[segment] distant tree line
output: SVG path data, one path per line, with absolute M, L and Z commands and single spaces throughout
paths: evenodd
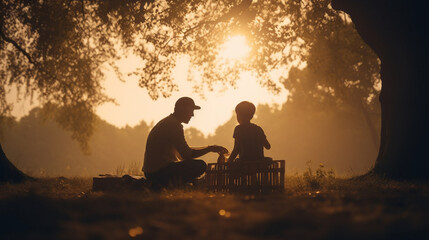
M 150 126 L 143 121 L 135 127 L 118 128 L 97 117 L 94 134 L 89 143 L 89 151 L 87 155 L 82 152 L 79 143 L 73 140 L 70 133 L 59 127 L 57 123 L 49 119 L 45 119 L 42 108 L 34 108 L 29 114 L 18 121 L 12 119 L 8 119 L 3 135 L 5 141 L 4 148 L 8 153 L 9 159 L 20 169 L 32 176 L 71 176 L 88 177 L 106 173 L 114 174 L 139 173 L 142 165 L 146 141 Z M 367 127 L 364 116 L 352 108 L 321 107 L 321 103 L 304 107 L 294 102 L 288 102 L 283 105 L 281 110 L 275 110 L 266 105 L 258 106 L 254 122 L 262 126 L 273 147 L 271 151 L 266 151 L 266 155 L 278 159 L 286 159 L 287 173 L 292 174 L 304 170 L 308 161 L 315 165 L 321 163 L 329 168 L 333 168 L 339 175 L 356 174 L 363 173 L 373 165 L 377 154 L 377 149 L 372 146 L 371 133 Z M 206 136 L 200 131 L 194 128 L 187 128 L 185 132 L 188 143 L 192 146 L 199 146 L 217 143 L 224 146 L 231 150 L 233 143 L 232 133 L 237 121 L 233 115 L 230 120 L 217 128 L 214 134 Z M 380 124 L 379 115 L 373 115 L 374 124 L 379 130 Z M 210 154 L 204 160 L 212 162 L 218 158 L 216 154 Z
M 9 120 L 8 127 L 4 130 L 3 137 L 5 141 L 4 148 L 8 153 L 10 160 L 23 171 L 33 176 L 92 176 L 105 173 L 115 173 L 118 171 L 126 172 L 129 167 L 137 168 L 141 167 L 146 139 L 150 127 L 143 122 L 134 127 L 118 128 L 96 117 L 95 128 L 94 134 L 88 144 L 90 149 L 86 154 L 82 152 L 79 143 L 73 140 L 70 133 L 59 127 L 57 123 L 49 119 L 44 119 L 41 108 L 34 108 L 29 114 L 18 121 L 13 120 Z
M 295 102 L 286 102 L 279 111 L 265 105 L 259 105 L 256 112 L 256 116 L 253 122 L 261 126 L 264 130 L 272 146 L 271 150 L 265 151 L 265 155 L 273 158 L 286 160 L 286 174 L 293 174 L 301 172 L 307 167 L 308 161 L 314 167 L 321 164 L 333 169 L 339 176 L 347 176 L 361 174 L 369 170 L 374 165 L 378 150 L 374 145 L 372 131 L 368 126 L 366 117 L 369 117 L 375 131 L 380 131 L 381 120 L 379 114 L 372 114 L 367 116 L 361 112 L 355 110 L 352 106 L 339 108 L 335 105 L 328 106 L 320 102 L 315 102 L 311 105 L 302 105 Z M 233 146 L 233 130 L 237 123 L 234 115 L 230 120 L 217 128 L 214 134 L 206 137 L 196 129 L 189 129 L 185 131 L 189 144 L 197 145 L 202 143 L 209 144 L 215 143 L 223 145 L 231 150 Z

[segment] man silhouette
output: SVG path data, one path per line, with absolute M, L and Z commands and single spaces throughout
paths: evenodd
M 155 186 L 177 186 L 184 183 L 188 183 L 192 182 L 206 171 L 207 164 L 202 160 L 194 159 L 211 152 L 215 152 L 222 154 L 228 152 L 227 149 L 221 146 L 213 145 L 205 147 L 195 148 L 190 148 L 185 139 L 182 123 L 187 124 L 194 115 L 194 110 L 200 109 L 190 97 L 182 97 L 176 101 L 173 113 L 160 121 L 154 126 L 148 135 L 144 160 L 143 170 L 147 179 L 152 182 Z

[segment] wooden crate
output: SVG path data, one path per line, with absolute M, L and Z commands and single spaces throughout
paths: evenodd
M 284 190 L 285 164 L 285 160 L 274 160 L 271 162 L 245 162 L 239 164 L 217 163 L 209 163 L 206 174 L 206 185 L 208 189 L 212 191 L 223 192 L 281 192 Z

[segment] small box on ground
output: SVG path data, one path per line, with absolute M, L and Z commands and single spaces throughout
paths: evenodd
M 270 162 L 242 162 L 238 165 L 223 163 L 212 163 L 208 164 L 206 179 L 206 185 L 208 190 L 220 192 L 253 192 L 257 193 L 262 192 L 281 192 L 284 190 L 285 172 L 285 160 L 274 160 Z
M 142 176 L 132 176 L 128 175 L 120 176 L 105 174 L 93 178 L 93 184 L 92 191 L 110 191 L 117 192 L 115 191 L 138 190 L 147 189 L 149 185 L 146 179 Z

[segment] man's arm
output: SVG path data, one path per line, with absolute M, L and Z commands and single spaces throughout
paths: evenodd
M 175 144 L 174 144 L 177 150 L 183 159 L 190 159 L 197 158 L 206 154 L 210 152 L 216 152 L 220 154 L 224 154 L 228 152 L 229 151 L 225 148 L 221 146 L 215 145 L 211 145 L 206 147 L 198 148 L 190 148 L 185 139 L 184 134 L 183 128 L 178 128 L 176 133 L 172 135 L 174 136 L 173 137 Z
M 192 149 L 192 153 L 191 154 L 192 158 L 197 158 L 206 154 L 210 152 L 215 152 L 219 154 L 224 154 L 228 152 L 229 151 L 225 148 L 221 146 L 216 145 L 212 145 L 202 148 L 196 149 Z

